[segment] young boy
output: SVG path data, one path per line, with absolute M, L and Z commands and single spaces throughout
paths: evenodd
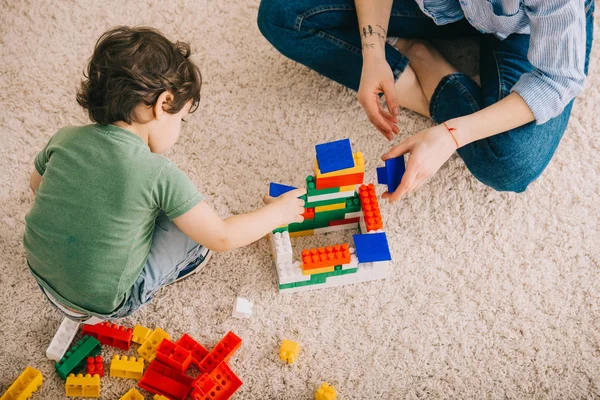
M 85 320 L 92 316 L 109 319 L 127 316 L 149 301 L 160 288 L 199 270 L 208 260 L 211 250 L 224 251 L 252 243 L 280 225 L 302 221 L 303 200 L 297 198 L 305 192 L 296 189 L 270 201 L 268 205 L 255 211 L 221 220 L 208 205 L 188 177 L 167 159 L 159 155 L 173 146 L 179 137 L 182 119 L 197 108 L 200 98 L 201 77 L 197 66 L 189 59 L 190 46 L 180 42 L 173 43 L 154 29 L 119 27 L 106 32 L 98 41 L 76 100 L 97 124 L 60 129 L 37 156 L 30 183 L 36 198 L 27 216 L 24 243 L 30 270 L 50 301 L 72 319 Z

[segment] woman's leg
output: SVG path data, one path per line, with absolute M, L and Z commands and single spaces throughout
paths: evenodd
M 326 2 L 315 0 L 261 0 L 258 16 L 258 26 L 265 37 L 284 55 L 354 90 L 358 90 L 362 68 L 361 42 L 358 30 L 358 21 L 353 0 L 333 0 Z M 469 30 L 465 23 L 457 23 L 438 27 L 430 18 L 423 14 L 414 0 L 397 0 L 393 3 L 388 31 L 388 36 L 399 37 L 429 38 L 462 35 Z M 391 46 L 386 44 L 386 58 L 397 80 L 396 86 L 402 106 L 427 115 L 427 105 L 414 74 L 410 70 L 404 75 L 408 60 Z

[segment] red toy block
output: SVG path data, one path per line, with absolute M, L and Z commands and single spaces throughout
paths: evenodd
M 198 367 L 200 371 L 209 374 L 223 361 L 228 361 L 235 352 L 242 345 L 242 339 L 237 336 L 233 332 L 229 331 L 223 338 L 210 352 L 201 362 Z
M 198 368 L 201 362 L 209 353 L 209 351 L 197 342 L 190 336 L 187 334 L 185 334 L 175 343 L 184 349 L 191 352 L 192 362 Z
M 83 335 L 87 335 L 95 338 L 103 345 L 113 346 L 114 347 L 125 350 L 129 350 L 131 345 L 133 330 L 128 328 L 107 322 L 102 322 L 94 325 L 84 325 L 82 332 Z
M 344 243 L 345 244 L 318 248 L 306 249 L 302 251 L 301 255 L 303 264 L 301 269 L 307 270 L 330 267 L 349 263 L 351 257 L 348 244 Z
M 358 184 L 362 184 L 364 180 L 364 173 L 354 173 L 356 174 L 351 174 L 332 177 L 324 178 L 316 178 L 316 188 L 317 190 Z
M 227 400 L 241 387 L 242 382 L 233 372 L 225 362 L 221 362 L 210 375 L 205 373 L 200 376 L 194 381 L 190 395 L 193 400 Z
M 150 364 L 138 384 L 139 387 L 152 393 L 163 395 L 171 399 L 178 400 L 185 400 L 190 390 L 194 379 L 176 370 L 154 360 Z
M 356 217 L 354 218 L 347 219 L 341 220 L 331 221 L 329 224 L 329 226 L 336 226 L 350 224 L 359 222 L 360 218 L 361 217 Z
M 381 214 L 374 185 L 372 184 L 367 185 L 361 185 L 359 188 L 359 196 L 361 203 L 361 207 L 363 211 L 365 222 L 367 227 L 367 231 L 382 229 L 383 225 Z
M 168 339 L 163 339 L 157 348 L 156 353 L 156 359 L 162 363 L 181 372 L 185 372 L 192 361 L 192 356 L 190 351 L 173 342 Z
M 314 219 L 315 215 L 315 211 L 314 208 L 306 208 L 303 214 L 302 215 L 306 221 L 307 220 Z
M 89 357 L 87 360 L 87 373 L 92 376 L 96 374 L 103 378 L 105 373 L 104 368 L 104 362 L 102 357 L 97 355 L 94 359 L 94 357 Z

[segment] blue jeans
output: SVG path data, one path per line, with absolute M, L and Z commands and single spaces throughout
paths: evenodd
M 514 34 L 502 41 L 491 35 L 482 34 L 464 20 L 439 27 L 421 11 L 414 0 L 394 0 L 389 23 L 388 36 L 417 39 L 427 39 L 472 36 L 480 37 L 480 68 L 481 88 L 466 74 L 457 73 L 446 76 L 439 83 L 430 101 L 430 115 L 437 123 L 473 113 L 506 97 L 521 75 L 534 69 L 527 59 L 529 35 Z M 362 56 L 357 16 L 353 0 L 261 0 L 258 16 L 258 25 L 265 38 L 284 55 L 351 89 L 358 90 L 362 67 Z M 568 104 L 560 115 L 541 125 L 537 125 L 533 122 L 503 133 L 471 143 L 459 149 L 458 153 L 474 176 L 483 183 L 499 191 L 523 192 L 544 170 L 553 156 L 566 128 L 574 101 Z M 396 78 L 402 73 L 408 64 L 408 59 L 386 43 L 385 51 L 387 60 Z M 585 73 L 587 74 L 593 35 L 593 0 L 585 0 L 586 20 L 586 48 Z

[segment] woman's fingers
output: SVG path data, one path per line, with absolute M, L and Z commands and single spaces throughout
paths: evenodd
M 407 138 L 395 146 L 382 156 L 381 158 L 384 162 L 389 159 L 394 158 L 407 153 L 411 151 L 412 145 L 411 138 Z
M 374 93 L 365 100 L 361 100 L 359 97 L 359 101 L 363 107 L 371 123 L 387 138 L 391 141 L 393 138 L 393 130 L 392 128 L 393 124 L 385 119 L 381 114 L 379 110 L 380 105 L 378 95 Z
M 379 106 L 379 112 L 391 125 L 391 126 L 393 133 L 397 134 L 399 133 L 399 129 L 397 125 L 398 121 L 398 119 L 386 111 L 380 103 Z
M 391 203 L 397 200 L 409 192 L 407 191 L 412 187 L 420 169 L 420 165 L 415 161 L 414 162 L 414 157 L 409 157 L 409 160 L 407 164 L 406 170 L 403 176 L 400 184 L 396 190 L 392 193 L 383 198 L 389 198 L 389 202 Z
M 387 79 L 382 82 L 382 87 L 385 97 L 388 109 L 393 116 L 398 116 L 400 111 L 400 106 L 396 94 L 393 75 L 391 79 Z

